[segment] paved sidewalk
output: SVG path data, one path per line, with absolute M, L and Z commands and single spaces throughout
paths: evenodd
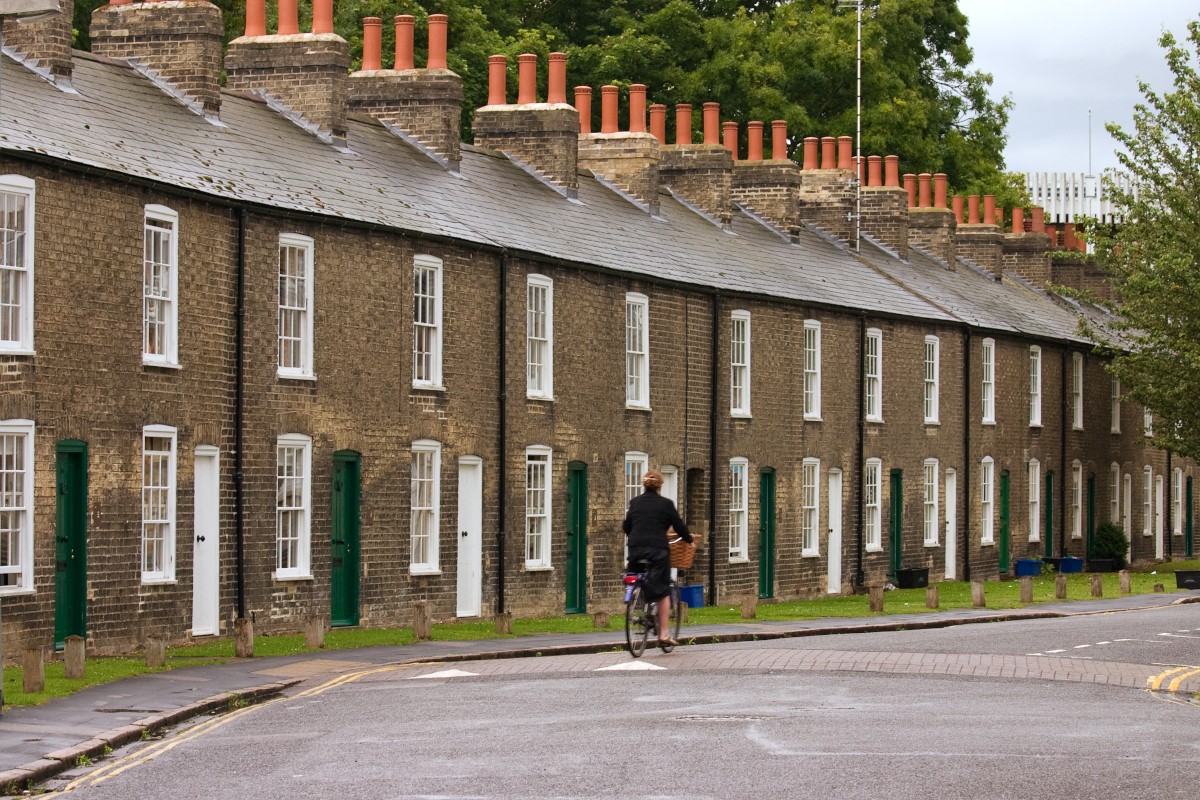
M 310 678 L 401 661 L 447 661 L 474 658 L 507 658 L 538 654 L 559 655 L 590 653 L 624 645 L 623 633 L 612 631 L 578 634 L 552 634 L 506 639 L 422 642 L 403 646 L 385 646 L 306 653 L 289 656 L 231 660 L 226 664 L 179 668 L 98 685 L 36 707 L 14 707 L 0 718 L 0 771 L 37 760 L 47 754 L 77 745 L 105 732 L 128 725 L 153 714 L 172 711 L 220 693 L 275 683 L 285 679 Z M 938 627 L 998 620 L 1068 616 L 1163 606 L 1179 601 L 1200 602 L 1200 590 L 1115 598 L 1042 604 L 1014 610 L 959 609 L 861 618 L 830 618 L 806 621 L 746 621 L 742 623 L 684 627 L 682 640 L 733 641 Z

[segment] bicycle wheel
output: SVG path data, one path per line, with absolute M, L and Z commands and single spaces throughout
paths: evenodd
M 680 633 L 682 620 L 682 611 L 679 588 L 677 584 L 672 583 L 670 596 L 672 605 L 670 613 L 671 617 L 668 623 L 670 638 L 678 641 Z M 664 646 L 660 645 L 661 649 L 666 653 L 673 652 L 674 646 Z
M 632 592 L 631 599 L 627 604 L 625 628 L 626 632 L 627 647 L 632 657 L 637 658 L 644 653 L 647 639 L 648 627 L 646 622 L 649 609 L 641 586 L 635 586 Z

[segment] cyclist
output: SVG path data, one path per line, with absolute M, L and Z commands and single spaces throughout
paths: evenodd
M 669 635 L 670 593 L 670 555 L 667 531 L 671 528 L 689 543 L 694 540 L 672 501 L 661 496 L 660 491 L 664 481 L 662 474 L 655 469 L 644 473 L 642 480 L 645 491 L 630 502 L 623 528 L 628 537 L 629 572 L 641 572 L 639 565 L 644 565 L 646 576 L 643 583 L 647 601 L 657 602 L 659 645 L 673 646 L 677 644 Z

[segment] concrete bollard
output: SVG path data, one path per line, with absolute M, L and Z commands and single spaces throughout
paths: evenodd
M 513 628 L 513 617 L 511 613 L 506 612 L 496 613 L 495 620 L 495 632 L 498 634 L 512 634 Z
M 23 692 L 27 694 L 45 691 L 44 658 L 43 649 L 40 647 L 24 648 L 22 658 Z
M 980 608 L 986 607 L 986 601 L 984 583 L 981 581 L 971 581 L 972 603 L 973 607 Z
M 413 605 L 413 629 L 414 635 L 417 640 L 428 640 L 432 638 L 432 611 L 428 601 L 416 601 Z
M 1159 584 L 1154 584 L 1153 589 L 1153 593 L 1164 593 L 1165 589 L 1164 584 L 1158 583 Z
M 1055 586 L 1055 595 L 1056 599 L 1067 599 L 1067 586 L 1068 582 L 1066 574 L 1060 573 L 1056 575 Z
M 327 626 L 325 616 L 318 614 L 311 614 L 306 617 L 304 629 L 305 637 L 305 648 L 316 649 L 324 648 L 324 640 Z
M 601 611 L 599 612 L 595 612 L 592 616 L 593 628 L 598 629 L 607 629 L 610 625 L 610 613 Z
M 254 654 L 254 640 L 253 623 L 251 618 L 235 619 L 234 628 L 235 656 L 239 658 L 252 658 Z
M 70 679 L 83 679 L 85 675 L 86 642 L 83 637 L 76 635 L 65 637 L 64 643 L 65 647 L 65 678 Z
M 1131 583 L 1131 573 L 1127 570 L 1122 570 L 1118 573 L 1119 577 L 1119 590 L 1121 594 L 1129 594 L 1132 592 Z
M 1025 576 L 1020 578 L 1020 602 L 1025 603 L 1033 603 L 1033 580 L 1031 576 Z
M 743 598 L 741 606 L 741 615 L 742 619 L 755 619 L 758 597 L 756 592 L 748 592 Z
M 1101 574 L 1097 573 L 1092 573 L 1090 577 L 1091 596 L 1094 597 L 1099 598 L 1103 597 L 1103 578 Z
M 165 639 L 161 637 L 152 636 L 146 638 L 145 649 L 145 663 L 148 668 L 162 667 L 165 663 L 165 650 L 166 644 Z
M 939 608 L 939 587 L 936 585 L 930 585 L 926 587 L 926 608 L 935 609 Z
M 881 585 L 872 585 L 868 587 L 869 603 L 869 611 L 872 613 L 882 613 L 884 609 L 884 587 Z

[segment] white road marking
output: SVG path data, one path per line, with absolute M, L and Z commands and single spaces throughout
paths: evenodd
M 1108 641 L 1102 641 L 1095 644 L 1100 645 L 1106 645 L 1112 643 Z
M 652 670 L 665 670 L 666 668 L 649 662 L 639 661 L 627 661 L 604 667 L 598 668 L 593 671 L 607 671 L 616 670 L 629 671 Z
M 1093 645 L 1087 644 L 1081 644 L 1083 645 L 1078 645 L 1073 649 L 1079 649 L 1091 647 Z
M 447 678 L 469 676 L 474 676 L 479 674 L 455 669 L 450 669 L 441 671 L 422 675 L 414 676 L 408 679 Z
M 1050 653 L 1052 653 L 1050 654 L 1065 652 L 1065 649 L 1057 649 L 1053 650 L 1049 650 L 1045 652 Z

